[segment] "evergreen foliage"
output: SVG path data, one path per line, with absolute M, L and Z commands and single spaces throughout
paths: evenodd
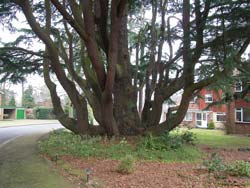
M 16 103 L 15 98 L 14 96 L 11 96 L 8 106 L 12 107 L 16 107 Z
M 30 84 L 27 89 L 24 91 L 23 98 L 23 107 L 30 108 L 36 107 L 35 106 L 35 104 L 33 96 L 33 88 Z

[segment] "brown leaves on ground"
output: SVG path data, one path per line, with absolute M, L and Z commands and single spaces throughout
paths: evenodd
M 228 149 L 215 149 L 207 147 L 206 148 L 202 148 L 203 151 L 209 154 L 210 153 L 215 153 L 215 152 L 219 154 L 223 159 L 224 160 L 228 162 L 231 162 L 237 160 L 242 160 L 250 162 L 250 151 L 248 150 L 244 150 Z
M 229 177 L 225 179 L 216 179 L 203 168 L 199 168 L 203 165 L 191 163 L 173 163 L 151 162 L 136 162 L 135 170 L 132 174 L 126 175 L 119 174 L 116 170 L 119 162 L 115 160 L 111 160 L 91 158 L 88 159 L 84 158 L 78 158 L 66 156 L 59 158 L 74 169 L 91 169 L 92 173 L 91 174 L 89 183 L 79 187 L 88 187 L 123 188 L 220 188 L 250 188 L 250 178 L 233 177 Z M 217 152 L 227 161 L 240 160 L 246 160 L 250 159 L 250 151 L 224 150 L 217 150 L 205 148 L 204 151 L 208 153 Z M 83 180 L 77 177 L 73 178 L 68 173 L 66 177 L 73 179 L 79 183 L 77 184 L 82 184 Z

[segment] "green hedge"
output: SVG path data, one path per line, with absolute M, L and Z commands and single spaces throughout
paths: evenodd
M 53 108 L 37 108 L 36 111 L 36 119 L 56 119 L 54 114 L 53 112 Z

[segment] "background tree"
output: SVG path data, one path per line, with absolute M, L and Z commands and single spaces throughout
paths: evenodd
M 30 108 L 36 107 L 35 106 L 35 102 L 33 96 L 33 89 L 31 85 L 30 84 L 26 90 L 24 90 L 23 101 L 23 107 Z
M 13 97 L 15 100 L 15 97 L 16 93 L 10 89 L 12 85 L 11 83 L 6 81 L 6 82 L 1 83 L 0 88 L 1 91 L 3 92 L 2 97 L 2 104 L 0 105 L 5 106 L 12 106 L 13 103 L 14 105 Z M 16 101 L 15 102 L 16 104 Z
M 16 107 L 16 104 L 15 97 L 16 96 L 12 95 L 9 102 L 8 106 L 12 107 Z
M 48 107 L 52 107 L 50 93 L 46 85 L 43 85 L 39 86 L 33 86 L 33 92 L 34 102 L 38 105 L 44 105 Z M 64 103 L 63 106 L 65 103 L 64 101 Z M 62 102 L 63 104 L 63 101 Z
M 90 134 L 125 135 L 140 134 L 146 132 L 162 133 L 171 130 L 180 124 L 186 113 L 189 103 L 193 96 L 203 88 L 215 82 L 228 79 L 231 75 L 239 60 L 249 44 L 250 40 L 250 3 L 245 0 L 234 1 L 226 0 L 222 2 L 209 0 L 185 0 L 181 1 L 167 0 L 136 1 L 116 0 L 83 0 L 79 1 L 55 0 L 46 0 L 38 2 L 31 2 L 27 0 L 11 0 L 1 5 L 0 9 L 6 12 L 0 16 L 3 23 L 16 15 L 16 11 L 20 11 L 24 14 L 31 29 L 24 31 L 31 36 L 36 37 L 45 45 L 45 50 L 36 52 L 32 50 L 20 48 L 16 45 L 18 41 L 28 41 L 32 38 L 23 37 L 13 43 L 6 44 L 0 51 L 2 57 L 6 57 L 7 60 L 1 60 L 3 74 L 8 73 L 10 77 L 17 69 L 23 69 L 17 66 L 23 64 L 27 70 L 35 69 L 43 71 L 45 82 L 50 91 L 55 113 L 61 123 L 67 128 L 78 134 Z M 57 92 L 53 77 L 54 75 L 67 94 L 76 112 L 76 118 L 69 118 L 63 110 L 60 97 Z M 181 103 L 174 110 L 170 108 L 165 121 L 160 124 L 160 118 L 163 103 L 169 100 L 178 93 L 182 93 Z M 89 123 L 88 116 L 87 103 L 91 106 L 95 118 L 100 126 L 93 126 Z M 142 19 L 139 26 L 129 29 L 127 25 Z M 3 68 L 11 64 L 15 67 L 12 72 Z M 151 18 L 144 17 L 145 11 L 151 11 Z M 20 58 L 13 56 L 13 52 L 21 54 Z M 136 105 L 139 99 L 139 113 Z M 133 61 L 133 53 L 135 53 L 135 61 Z

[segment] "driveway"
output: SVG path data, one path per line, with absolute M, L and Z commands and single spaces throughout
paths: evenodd
M 42 125 L 11 126 L 10 127 L 0 128 L 0 188 L 70 188 L 77 187 L 72 185 L 68 182 L 61 176 L 54 171 L 50 163 L 39 156 L 36 146 L 37 141 L 45 134 L 55 129 L 62 128 L 60 124 L 46 124 Z

